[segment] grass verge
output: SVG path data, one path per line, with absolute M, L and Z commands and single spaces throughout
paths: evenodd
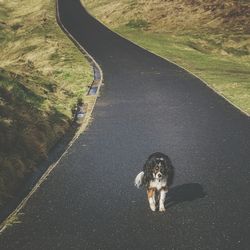
M 207 38 L 210 42 L 205 43 L 204 36 L 189 34 L 185 34 L 179 35 L 162 33 L 160 34 L 156 33 L 154 34 L 142 31 L 138 34 L 138 30 L 132 30 L 125 27 L 115 29 L 115 31 L 125 37 L 150 51 L 174 62 L 190 71 L 206 81 L 209 85 L 219 93 L 224 96 L 237 106 L 250 115 L 250 60 L 248 55 L 244 56 L 229 55 L 223 55 L 223 48 L 221 51 L 216 44 L 217 39 L 216 35 L 211 35 Z M 213 49 L 218 51 L 216 52 L 210 53 Z
M 46 158 L 49 151 L 69 128 L 71 124 L 71 109 L 78 97 L 83 97 L 87 92 L 88 86 L 93 79 L 92 69 L 87 60 L 62 31 L 56 22 L 55 1 L 49 0 L 23 0 L 21 5 L 19 0 L 7 1 L 1 0 L 0 5 L 0 47 L 1 51 L 0 72 L 0 195 L 0 208 L 11 198 L 22 184 L 23 180 L 36 169 L 39 163 Z

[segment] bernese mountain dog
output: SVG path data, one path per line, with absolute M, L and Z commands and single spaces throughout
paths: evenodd
M 144 164 L 143 171 L 138 174 L 135 179 L 135 186 L 139 188 L 139 187 L 144 186 L 147 188 L 147 193 L 149 205 L 152 211 L 156 210 L 157 206 L 159 206 L 159 211 L 164 212 L 165 210 L 165 198 L 169 188 L 173 181 L 174 173 L 174 168 L 168 156 L 159 152 L 157 152 L 150 155 Z

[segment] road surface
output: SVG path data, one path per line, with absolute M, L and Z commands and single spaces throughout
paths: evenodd
M 249 235 L 250 229 L 249 171 L 250 155 L 250 119 L 219 96 L 198 79 L 176 66 L 136 46 L 113 33 L 87 14 L 78 0 L 59 0 L 59 11 L 62 22 L 79 43 L 94 57 L 104 71 L 104 83 L 93 114 L 93 120 L 87 131 L 77 140 L 47 179 L 35 193 L 21 212 L 20 219 L 21 223 L 8 228 L 0 236 L 0 249 L 36 250 L 43 249 L 249 249 L 250 239 Z M 160 151 L 169 155 L 176 170 L 175 180 L 168 197 L 168 209 L 166 213 L 151 212 L 147 203 L 145 190 L 137 190 L 133 184 L 134 178 L 139 171 L 148 155 L 156 151 Z

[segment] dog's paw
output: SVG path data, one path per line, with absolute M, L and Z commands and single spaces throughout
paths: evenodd
M 155 212 L 156 208 L 155 204 L 150 204 L 150 208 L 153 212 L 154 210 Z
M 165 212 L 166 210 L 164 206 L 160 206 L 159 209 L 160 212 Z

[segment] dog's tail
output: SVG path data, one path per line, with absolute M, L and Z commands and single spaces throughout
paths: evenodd
M 142 170 L 136 177 L 134 183 L 137 188 L 139 188 L 143 185 L 143 181 L 144 173 Z

